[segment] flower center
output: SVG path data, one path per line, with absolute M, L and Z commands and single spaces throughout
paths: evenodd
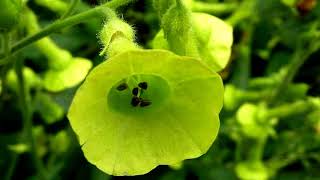
M 167 100 L 170 93 L 170 89 L 168 84 L 166 80 L 157 75 L 139 74 L 134 75 L 130 76 L 121 80 L 115 84 L 108 94 L 108 104 L 110 108 L 116 111 L 123 113 L 131 113 L 138 114 L 152 111 L 157 108 Z

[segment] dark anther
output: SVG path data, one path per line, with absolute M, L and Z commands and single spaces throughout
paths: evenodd
M 140 90 L 136 87 L 132 90 L 132 94 L 135 96 L 137 96 L 139 91 Z
M 131 101 L 131 105 L 135 107 L 139 105 L 141 101 L 140 98 L 139 98 L 135 96 L 134 96 Z
M 139 87 L 145 90 L 146 90 L 148 86 L 147 82 L 140 82 L 138 85 Z
M 142 100 L 140 104 L 140 107 L 145 107 L 151 105 L 151 102 L 147 100 Z
M 122 91 L 128 88 L 128 85 L 125 83 L 121 83 L 116 89 L 120 91 Z

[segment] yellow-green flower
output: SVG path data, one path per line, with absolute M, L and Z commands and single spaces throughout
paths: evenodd
M 168 51 L 162 50 L 133 50 L 117 54 L 93 69 L 76 93 L 68 113 L 68 117 L 72 127 L 78 136 L 82 149 L 87 160 L 106 173 L 114 175 L 134 175 L 145 174 L 159 165 L 166 165 L 178 163 L 185 159 L 197 158 L 207 151 L 217 136 L 219 125 L 219 113 L 222 107 L 223 95 L 223 85 L 220 76 L 211 70 L 199 60 L 193 58 L 178 56 Z

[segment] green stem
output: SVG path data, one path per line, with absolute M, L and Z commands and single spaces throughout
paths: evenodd
M 253 89 L 260 88 L 270 87 L 274 87 L 279 83 L 278 80 L 273 77 L 259 77 L 257 78 L 251 79 L 249 82 L 248 86 Z
M 212 14 L 217 15 L 223 14 L 230 13 L 235 10 L 238 6 L 240 4 L 236 3 L 210 3 L 198 1 L 194 1 L 193 3 L 192 1 L 192 11 L 199 12 L 203 12 Z
M 27 46 L 38 40 L 55 32 L 59 31 L 64 28 L 72 26 L 88 20 L 88 19 L 96 17 L 107 17 L 111 10 L 132 2 L 134 0 L 113 0 L 113 1 L 105 3 L 105 4 L 98 6 L 94 8 L 78 14 L 74 15 L 62 20 L 58 20 L 43 29 L 37 33 L 33 35 L 27 37 L 21 40 L 12 46 L 11 54 L 13 54 Z M 0 59 L 5 57 L 6 56 L 2 55 L 1 54 Z
M 282 93 L 288 86 L 292 81 L 299 69 L 305 62 L 312 53 L 319 49 L 320 45 L 320 44 L 317 39 L 311 42 L 309 47 L 305 48 L 301 46 L 298 47 L 294 54 L 292 59 L 285 72 L 283 79 L 279 85 L 273 92 L 268 102 L 270 106 L 277 102 L 277 100 L 281 95 Z
M 309 99 L 305 101 L 298 101 L 294 103 L 287 104 L 275 107 L 276 108 L 269 109 L 266 113 L 262 118 L 270 119 L 276 117 L 280 117 L 278 118 L 291 116 L 297 114 L 303 114 L 307 112 L 312 111 L 315 106 L 316 106 L 312 101 L 312 99 Z
M 277 172 L 281 169 L 296 161 L 302 156 L 304 155 L 303 153 L 299 153 L 297 154 L 293 154 L 295 155 L 288 156 L 285 158 L 273 158 L 269 160 L 268 159 L 267 166 L 271 171 L 272 172 L 274 173 L 272 174 L 276 174 L 276 172 Z
M 236 145 L 235 156 L 235 161 L 237 162 L 241 161 L 241 157 L 243 157 L 241 155 L 242 151 L 241 151 L 243 148 L 243 143 L 241 139 L 238 139 L 238 141 L 236 141 Z
M 234 73 L 233 74 L 231 82 L 237 87 L 241 89 L 247 89 L 249 83 L 249 79 L 251 72 L 251 53 L 252 55 L 251 49 L 252 43 L 252 39 L 254 28 L 253 23 L 252 23 L 247 27 L 247 31 L 243 34 L 242 40 L 237 50 L 238 50 L 238 55 L 239 57 L 236 63 L 236 68 Z
M 252 17 L 255 11 L 254 9 L 256 1 L 254 0 L 244 0 L 234 13 L 226 20 L 230 25 L 235 26 L 240 22 L 247 18 Z
M 257 162 L 261 162 L 262 160 L 264 149 L 265 144 L 267 139 L 266 136 L 264 137 L 260 137 L 262 138 L 256 139 L 256 140 L 252 145 L 250 149 L 249 154 L 248 161 L 253 162 L 251 163 Z
M 241 93 L 243 93 L 240 98 L 241 101 L 256 101 L 260 99 L 264 99 L 267 94 L 269 94 L 269 91 L 241 91 L 240 89 Z
M 35 43 L 37 47 L 47 58 L 49 63 L 49 67 L 51 68 L 58 69 L 62 69 L 72 60 L 72 56 L 71 53 L 61 48 L 54 43 L 49 37 L 46 37 L 36 42 Z M 24 12 L 25 14 L 26 28 L 28 32 L 28 34 L 32 34 L 36 33 L 41 29 L 37 19 L 37 16 L 29 9 L 28 9 Z
M 5 55 L 8 55 L 10 52 L 11 46 L 10 48 L 11 44 L 10 37 L 10 33 L 8 32 L 4 33 L 3 34 L 3 51 Z
M 73 13 L 75 8 L 80 1 L 81 0 L 71 0 L 70 4 L 66 12 L 62 15 L 61 19 L 64 19 L 69 16 Z
M 19 154 L 15 152 L 13 152 L 11 161 L 10 162 L 8 166 L 8 169 L 5 176 L 4 175 L 4 180 L 11 180 L 16 166 Z
M 16 61 L 15 71 L 16 71 L 18 79 L 18 85 L 19 89 L 18 94 L 19 92 L 20 108 L 21 108 L 22 116 L 24 124 L 23 135 L 24 133 L 27 142 L 29 142 L 32 159 L 35 165 L 41 179 L 47 179 L 46 174 L 46 172 L 42 162 L 40 158 L 38 158 L 35 140 L 33 136 L 32 127 L 33 127 L 32 122 L 32 110 L 30 104 L 30 97 L 26 87 L 23 75 L 23 61 Z

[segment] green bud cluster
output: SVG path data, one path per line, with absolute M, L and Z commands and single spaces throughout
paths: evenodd
M 80 83 L 86 76 L 88 72 L 92 67 L 92 63 L 88 59 L 77 57 L 73 57 L 71 53 L 66 50 L 61 48 L 52 41 L 49 37 L 45 37 L 35 43 L 38 49 L 47 57 L 48 61 L 49 69 L 44 75 L 43 79 L 43 83 L 45 88 L 50 91 L 57 92 L 65 89 L 70 88 Z M 26 23 L 25 25 L 28 33 L 31 34 L 37 33 L 40 29 L 36 15 L 30 10 L 25 10 L 26 18 Z
M 176 4 L 170 7 L 167 11 L 163 16 L 161 20 L 162 24 L 161 25 L 164 31 L 164 36 L 167 40 L 169 45 L 170 50 L 174 52 L 179 55 L 185 55 L 189 56 L 198 57 L 198 51 L 196 46 L 196 42 L 194 32 L 192 26 L 191 12 L 188 10 L 180 0 L 178 0 Z

